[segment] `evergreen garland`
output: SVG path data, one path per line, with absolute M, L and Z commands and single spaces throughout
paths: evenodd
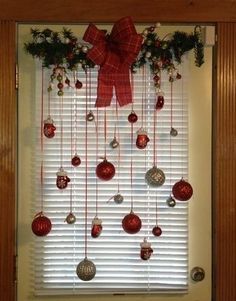
M 156 27 L 152 26 L 147 28 L 143 32 L 143 42 L 139 56 L 132 66 L 133 73 L 137 69 L 148 63 L 155 77 L 157 75 L 163 70 L 166 70 L 170 75 L 170 81 L 181 77 L 178 73 L 176 65 L 181 64 L 183 55 L 190 50 L 194 50 L 195 60 L 195 65 L 199 67 L 204 63 L 204 47 L 201 38 L 201 26 L 196 26 L 193 33 L 189 34 L 178 31 L 161 39 L 155 31 Z M 88 45 L 81 42 L 77 39 L 70 29 L 63 28 L 62 32 L 55 32 L 47 28 L 41 31 L 37 29 L 31 29 L 32 41 L 24 45 L 26 51 L 34 57 L 41 58 L 43 66 L 48 68 L 62 66 L 66 69 L 75 70 L 79 67 L 81 67 L 85 70 L 94 67 L 94 63 L 87 58 L 86 54 L 88 50 Z M 156 86 L 158 89 L 159 85 L 158 80 L 156 80 Z
M 88 50 L 88 46 L 79 42 L 77 38 L 73 34 L 69 29 L 63 28 L 62 32 L 55 32 L 47 28 L 40 32 L 38 29 L 31 29 L 32 42 L 27 43 L 26 42 L 24 46 L 26 51 L 34 57 L 38 58 L 42 60 L 43 67 L 49 68 L 53 66 L 61 66 L 65 65 L 69 70 L 73 70 L 80 66 L 84 69 L 94 67 L 94 65 L 92 61 L 86 58 L 86 53 Z
M 200 26 L 195 27 L 194 33 L 188 34 L 184 32 L 177 31 L 173 33 L 169 39 L 166 39 L 171 35 L 168 35 L 162 39 L 159 37 L 155 31 L 155 27 L 151 26 L 143 31 L 144 42 L 143 43 L 140 55 L 137 60 L 133 65 L 133 70 L 142 66 L 147 63 L 151 66 L 150 67 L 155 74 L 160 72 L 162 70 L 168 70 L 172 69 L 176 70 L 175 64 L 180 64 L 182 61 L 182 56 L 187 52 L 193 49 L 195 56 L 195 62 L 196 66 L 200 67 L 204 62 L 203 57 L 204 59 L 204 49 L 203 44 L 201 40 L 201 31 Z

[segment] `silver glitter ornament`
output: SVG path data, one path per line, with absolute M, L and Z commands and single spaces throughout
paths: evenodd
M 166 201 L 168 206 L 171 207 L 175 207 L 176 203 L 175 199 L 171 196 L 170 195 Z
M 176 137 L 178 135 L 178 131 L 174 128 L 172 127 L 170 131 L 170 135 L 174 137 Z
M 95 117 L 94 116 L 94 115 L 92 111 L 91 111 L 87 114 L 86 119 L 88 121 L 93 121 Z
M 77 275 L 81 280 L 85 281 L 89 281 L 93 279 L 96 274 L 96 268 L 95 264 L 91 261 L 86 258 L 88 257 L 85 257 L 77 266 L 76 271 Z
M 158 187 L 163 185 L 165 181 L 165 175 L 163 171 L 155 166 L 154 166 L 146 172 L 145 177 L 146 182 L 149 186 L 154 187 Z
M 119 146 L 119 142 L 116 138 L 115 136 L 112 141 L 110 143 L 110 147 L 114 149 L 118 147 Z
M 120 204 L 122 203 L 124 198 L 123 197 L 120 193 L 117 193 L 116 196 L 115 194 L 113 198 L 115 203 Z
M 67 223 L 68 224 L 74 224 L 76 221 L 76 217 L 75 216 L 71 211 L 67 216 L 65 220 Z

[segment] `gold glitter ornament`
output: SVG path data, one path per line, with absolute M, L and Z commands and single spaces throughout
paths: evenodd
M 149 186 L 154 187 L 158 187 L 163 185 L 165 181 L 165 175 L 163 171 L 155 166 L 154 166 L 146 172 L 145 177 L 146 182 Z
M 95 264 L 91 261 L 86 258 L 88 257 L 85 257 L 77 266 L 76 271 L 78 278 L 84 281 L 89 281 L 93 279 L 96 274 L 96 268 Z

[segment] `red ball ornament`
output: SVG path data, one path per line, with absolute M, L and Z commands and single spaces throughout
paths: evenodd
M 138 118 L 138 117 L 134 111 L 133 111 L 129 114 L 128 119 L 128 120 L 130 123 L 134 123 L 137 122 Z
M 99 179 L 106 181 L 110 180 L 114 177 L 115 173 L 115 168 L 113 164 L 109 162 L 105 159 L 104 158 L 103 162 L 99 163 L 96 168 L 96 174 Z
M 57 86 L 58 88 L 58 89 L 62 90 L 63 88 L 63 83 L 59 82 Z
M 157 96 L 156 109 L 157 110 L 161 110 L 163 108 L 164 104 L 164 96 L 163 92 L 158 92 Z
M 181 179 L 180 181 L 176 182 L 172 188 L 172 191 L 174 198 L 180 201 L 185 201 L 189 200 L 192 196 L 193 192 L 192 186 L 187 182 L 185 180 Z
M 134 234 L 140 231 L 142 224 L 141 219 L 135 214 L 131 211 L 130 213 L 123 218 L 122 222 L 122 226 L 125 232 L 129 233 L 130 234 Z
M 36 214 L 32 222 L 31 227 L 33 233 L 37 236 L 45 236 L 51 231 L 52 225 L 50 219 L 45 216 L 44 216 L 43 212 L 40 212 Z
M 75 154 L 73 158 L 71 160 L 71 164 L 75 167 L 79 166 L 81 164 L 81 160 L 79 156 Z
M 153 227 L 152 231 L 153 235 L 158 237 L 161 236 L 162 232 L 162 230 L 159 226 L 155 225 L 157 226 Z
M 76 89 L 81 89 L 83 85 L 82 82 L 81 83 L 78 79 L 75 84 Z

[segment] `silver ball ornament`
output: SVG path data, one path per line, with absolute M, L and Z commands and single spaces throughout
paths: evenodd
M 147 51 L 149 52 L 146 52 L 145 56 L 146 58 L 150 58 L 152 54 L 150 53 L 152 52 Z
M 123 197 L 121 194 L 117 193 L 116 196 L 115 194 L 113 198 L 115 203 L 120 204 L 122 203 L 124 198 Z
M 146 182 L 149 186 L 154 187 L 158 187 L 163 185 L 165 181 L 165 175 L 163 171 L 155 166 L 154 166 L 146 172 L 145 177 Z
M 86 119 L 86 120 L 90 122 L 94 120 L 95 117 L 94 116 L 93 112 L 91 111 L 87 114 Z
M 75 216 L 71 211 L 67 216 L 65 220 L 67 223 L 68 224 L 74 224 L 76 221 L 76 217 Z
M 82 52 L 87 53 L 88 51 L 88 47 L 87 46 L 83 46 L 82 48 Z
M 80 262 L 77 266 L 76 271 L 77 275 L 81 280 L 85 281 L 89 281 L 93 279 L 96 274 L 96 267 L 94 263 L 86 258 Z
M 166 201 L 167 205 L 170 207 L 175 207 L 176 203 L 175 199 L 171 196 L 170 195 Z
M 115 136 L 112 141 L 110 143 L 110 147 L 114 149 L 118 147 L 119 146 L 119 142 L 116 138 Z
M 174 128 L 172 127 L 170 131 L 170 135 L 174 137 L 176 137 L 178 135 L 178 131 Z

